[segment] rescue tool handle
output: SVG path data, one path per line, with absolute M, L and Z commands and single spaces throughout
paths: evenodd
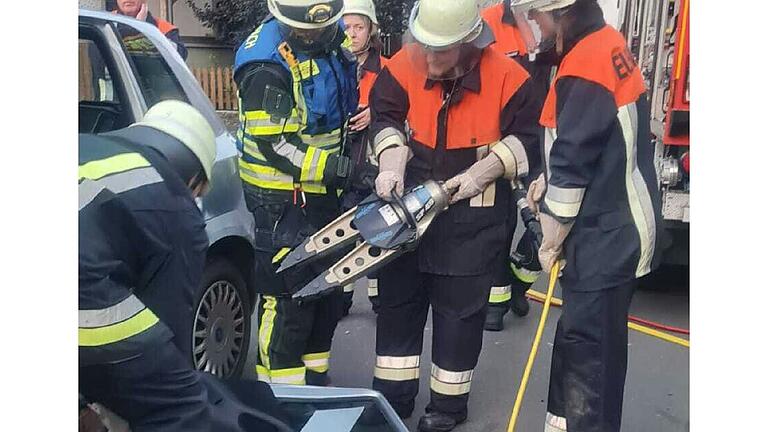
M 392 195 L 396 203 L 401 209 L 405 216 L 406 221 L 411 229 L 417 229 L 417 222 L 412 214 L 408 210 L 406 205 L 402 197 L 396 191 L 394 186 L 391 191 L 391 195 Z

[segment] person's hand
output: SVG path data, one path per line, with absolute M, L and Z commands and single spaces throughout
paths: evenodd
M 141 21 L 146 21 L 148 13 L 148 8 L 146 3 L 143 3 L 140 8 L 136 18 L 137 19 Z
M 526 199 L 528 207 L 533 211 L 535 215 L 539 214 L 538 204 L 541 200 L 546 190 L 546 182 L 543 172 L 538 178 L 531 183 L 526 195 Z
M 370 123 L 371 117 L 370 113 L 370 109 L 371 108 L 367 107 L 361 111 L 350 119 L 350 129 L 354 131 L 360 131 L 368 127 Z
M 504 174 L 504 165 L 496 154 L 491 153 L 477 162 L 476 162 L 465 171 L 447 180 L 443 186 L 452 193 L 450 205 L 464 199 L 471 198 L 483 192 L 491 183 Z
M 399 146 L 389 148 L 383 151 L 379 157 L 379 173 L 375 180 L 375 191 L 378 196 L 387 201 L 393 201 L 392 191 L 394 190 L 398 195 L 402 196 L 404 189 L 405 168 L 411 154 L 410 148 L 406 146 Z
M 539 261 L 542 269 L 546 272 L 550 272 L 553 265 L 561 257 L 563 243 L 570 231 L 573 224 L 572 222 L 566 224 L 562 223 L 553 217 L 543 212 L 539 214 L 543 235 L 543 240 L 538 253 Z

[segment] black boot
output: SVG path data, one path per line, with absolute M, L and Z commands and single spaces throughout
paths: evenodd
M 458 418 L 448 414 L 435 411 L 426 414 L 420 418 L 418 425 L 418 430 L 424 432 L 447 432 L 452 430 L 459 424 L 466 420 L 466 415 Z
M 525 317 L 528 313 L 530 308 L 529 305 L 528 300 L 525 294 L 529 286 L 519 287 L 513 284 L 511 292 L 512 296 L 511 299 L 511 303 L 510 307 L 514 314 L 520 317 Z
M 493 304 L 489 305 L 486 315 L 484 326 L 484 330 L 489 331 L 500 331 L 504 328 L 503 324 L 503 320 L 504 316 L 509 309 L 509 305 L 505 303 L 497 305 Z

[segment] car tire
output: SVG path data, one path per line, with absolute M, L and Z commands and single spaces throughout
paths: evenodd
M 194 366 L 198 369 L 225 378 L 240 376 L 248 353 L 251 324 L 251 307 L 245 281 L 239 270 L 231 262 L 221 257 L 216 257 L 207 261 L 203 274 L 200 291 L 196 299 L 192 338 L 192 353 Z

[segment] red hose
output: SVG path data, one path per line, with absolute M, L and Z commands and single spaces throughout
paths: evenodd
M 686 335 L 690 335 L 690 330 L 682 328 L 666 325 L 656 322 L 648 320 L 631 315 L 629 315 L 628 319 L 633 322 L 657 329 Z M 543 301 L 535 297 L 529 296 L 527 297 L 538 302 L 543 304 Z M 553 306 L 560 306 L 553 303 Z

